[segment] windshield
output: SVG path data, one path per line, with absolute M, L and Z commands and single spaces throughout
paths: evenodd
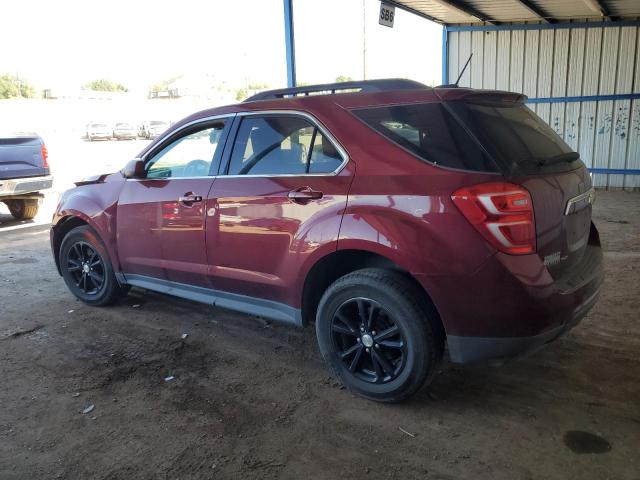
M 581 163 L 578 156 L 551 127 L 522 103 L 483 103 L 451 102 L 447 103 L 491 155 L 511 173 L 535 174 L 568 171 L 579 167 Z

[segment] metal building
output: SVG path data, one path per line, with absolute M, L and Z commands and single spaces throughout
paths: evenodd
M 640 188 L 640 0 L 382 0 L 387 3 L 443 25 L 443 84 L 454 82 L 472 52 L 472 61 L 460 81 L 460 86 L 508 90 L 523 93 L 529 97 L 529 106 L 551 125 L 580 155 L 591 171 L 595 186 Z M 293 21 L 287 33 L 287 45 L 293 45 Z M 286 9 L 292 0 L 284 0 Z M 295 75 L 293 60 L 290 65 Z
M 640 21 L 640 0 L 522 0 L 410 1 L 396 2 L 444 24 L 443 49 L 443 83 L 454 82 L 471 52 L 474 56 L 460 81 L 460 86 L 517 91 L 529 96 L 529 106 L 551 125 L 582 158 L 592 172 L 594 184 L 601 187 L 640 187 Z

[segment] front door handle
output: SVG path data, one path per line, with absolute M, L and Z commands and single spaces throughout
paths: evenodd
M 190 191 L 183 196 L 179 197 L 178 201 L 181 203 L 185 204 L 187 206 L 191 206 L 194 204 L 192 203 L 197 203 L 202 201 L 202 197 L 198 195 L 194 195 Z
M 293 201 L 297 203 L 306 203 L 311 200 L 323 198 L 323 192 L 314 190 L 310 187 L 306 186 L 293 190 L 288 193 L 288 198 Z

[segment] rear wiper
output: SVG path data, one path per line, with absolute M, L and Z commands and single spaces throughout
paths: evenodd
M 536 159 L 538 166 L 552 165 L 564 162 L 568 163 L 579 159 L 580 155 L 576 152 L 569 152 L 561 154 L 548 158 L 540 158 Z

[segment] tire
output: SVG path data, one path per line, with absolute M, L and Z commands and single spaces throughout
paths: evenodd
M 73 229 L 64 236 L 59 252 L 59 263 L 63 278 L 69 289 L 76 297 L 88 305 L 97 306 L 104 306 L 112 304 L 127 293 L 127 289 L 120 286 L 117 281 L 106 248 L 94 230 L 88 226 L 84 225 Z
M 345 386 L 358 395 L 374 401 L 390 403 L 400 402 L 431 382 L 442 357 L 444 342 L 436 312 L 423 292 L 401 274 L 392 271 L 372 268 L 360 270 L 344 276 L 337 280 L 326 290 L 319 304 L 316 320 L 316 332 L 322 356 Z
M 39 208 L 39 201 L 36 199 L 25 199 L 21 200 L 11 200 L 6 202 L 11 214 L 15 219 L 20 220 L 24 220 L 33 219 L 37 215 Z

